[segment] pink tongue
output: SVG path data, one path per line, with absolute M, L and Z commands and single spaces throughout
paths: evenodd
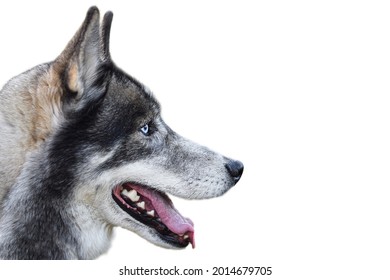
M 166 195 L 164 197 L 157 192 L 144 188 L 140 188 L 134 185 L 131 185 L 131 188 L 135 189 L 137 192 L 146 197 L 150 200 L 163 223 L 173 232 L 179 235 L 187 234 L 191 243 L 193 248 L 195 247 L 194 234 L 193 222 L 188 218 L 183 217 L 174 207 L 172 202 Z

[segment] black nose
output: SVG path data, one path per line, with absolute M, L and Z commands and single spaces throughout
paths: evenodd
M 229 160 L 229 161 L 225 166 L 229 173 L 233 179 L 236 184 L 240 179 L 242 175 L 244 168 L 244 166 L 242 162 L 234 160 Z

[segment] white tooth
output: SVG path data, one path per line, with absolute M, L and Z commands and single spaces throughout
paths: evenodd
M 129 198 L 134 202 L 138 201 L 140 197 L 139 195 L 138 197 L 138 193 L 134 190 L 131 190 L 128 195 Z
M 140 196 L 138 196 L 136 191 L 135 190 L 127 191 L 125 188 L 122 192 L 122 194 L 130 198 L 131 201 L 135 202 L 139 200 Z
M 188 235 L 184 235 L 183 237 L 184 239 L 188 239 L 190 237 Z
M 128 191 L 126 189 L 122 189 L 121 192 L 123 195 L 128 196 Z
M 136 204 L 139 208 L 144 209 L 145 209 L 145 203 L 146 202 L 142 201 Z
M 154 215 L 155 211 L 153 210 L 149 210 L 151 211 L 147 211 L 146 213 L 151 216 L 154 217 Z

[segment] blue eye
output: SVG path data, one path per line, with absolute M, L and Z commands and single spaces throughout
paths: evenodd
M 146 136 L 150 135 L 149 134 L 149 126 L 150 125 L 146 124 L 144 126 L 140 128 L 140 131 Z

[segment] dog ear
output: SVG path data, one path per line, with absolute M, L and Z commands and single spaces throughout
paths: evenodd
M 85 20 L 80 28 L 54 63 L 55 71 L 61 74 L 65 89 L 64 96 L 67 103 L 71 105 L 71 110 L 77 112 L 88 110 L 100 101 L 104 96 L 106 91 L 108 80 L 107 76 L 111 74 L 108 66 L 112 63 L 109 51 L 109 41 L 110 29 L 113 16 L 111 12 L 106 13 L 102 25 L 102 29 L 100 29 L 100 17 L 98 7 L 91 7 L 88 11 Z
M 101 30 L 101 38 L 100 42 L 102 58 L 102 61 L 111 63 L 111 58 L 109 46 L 110 34 L 112 21 L 113 17 L 113 13 L 111 12 L 107 12 L 104 16 L 103 18 Z

